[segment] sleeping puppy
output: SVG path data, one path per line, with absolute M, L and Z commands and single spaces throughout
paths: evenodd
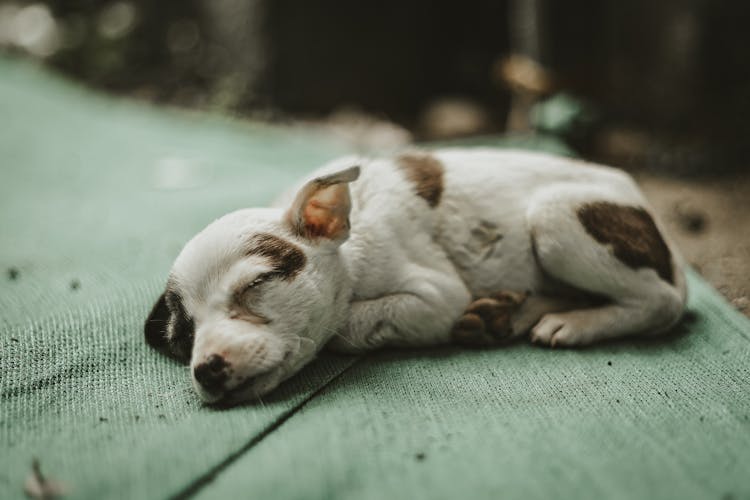
M 239 402 L 266 394 L 305 365 L 325 346 L 355 352 L 390 346 L 424 346 L 454 342 L 478 346 L 498 344 L 524 335 L 545 346 L 576 346 L 627 335 L 653 335 L 668 329 L 680 319 L 686 303 L 686 286 L 681 261 L 663 235 L 646 201 L 631 177 L 618 170 L 539 153 L 482 149 L 447 149 L 365 161 L 347 158 L 328 164 L 272 208 L 241 209 L 215 221 L 188 242 L 174 263 L 166 288 L 144 324 L 147 343 L 190 363 L 194 389 L 205 402 Z

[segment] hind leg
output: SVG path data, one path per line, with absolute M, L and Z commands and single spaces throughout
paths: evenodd
M 576 299 L 538 295 L 509 291 L 501 291 L 488 297 L 479 298 L 471 302 L 454 326 L 452 332 L 452 340 L 456 343 L 473 347 L 483 347 L 495 345 L 529 333 L 531 329 L 546 314 L 573 310 L 582 307 L 586 301 Z
M 591 302 L 581 299 L 558 296 L 540 295 L 530 295 L 514 314 L 511 323 L 514 337 L 522 336 L 530 333 L 532 329 L 541 319 L 547 315 L 581 309 L 589 306 Z
M 534 342 L 552 346 L 584 345 L 600 340 L 635 334 L 649 334 L 664 331 L 678 321 L 684 309 L 685 295 L 681 272 L 673 263 L 667 246 L 648 212 L 641 207 L 641 200 L 628 194 L 612 193 L 606 198 L 618 201 L 602 201 L 601 190 L 594 190 L 589 186 L 566 185 L 538 196 L 530 205 L 527 218 L 539 266 L 552 277 L 576 288 L 606 297 L 609 302 L 604 305 L 545 314 L 530 332 Z

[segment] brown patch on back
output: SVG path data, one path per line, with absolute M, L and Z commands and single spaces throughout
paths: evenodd
M 259 255 L 268 258 L 274 268 L 279 274 L 281 278 L 289 280 L 293 279 L 304 267 L 306 263 L 306 257 L 303 251 L 295 245 L 283 239 L 268 233 L 260 233 L 253 236 L 248 243 L 247 255 Z
M 615 256 L 625 264 L 634 269 L 649 267 L 655 270 L 661 278 L 668 282 L 673 283 L 673 271 L 670 251 L 662 237 L 651 216 L 644 208 L 624 206 L 608 202 L 593 202 L 584 205 L 578 209 L 577 215 L 587 232 L 599 242 L 606 245 L 610 245 Z
M 405 174 L 408 180 L 414 184 L 416 194 L 426 200 L 430 207 L 434 208 L 439 204 L 443 190 L 443 179 L 444 169 L 442 164 L 434 157 L 426 153 L 419 153 L 413 152 L 400 155 L 397 159 L 397 164 Z

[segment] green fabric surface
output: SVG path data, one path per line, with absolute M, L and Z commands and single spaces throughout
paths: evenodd
M 491 351 L 436 350 L 419 352 L 385 352 L 366 357 L 301 409 L 296 415 L 231 466 L 202 494 L 199 498 L 231 498 L 235 492 L 252 492 L 252 498 L 315 499 L 389 499 L 534 498 L 611 499 L 656 498 L 665 499 L 750 498 L 750 330 L 746 319 L 729 310 L 721 298 L 694 274 L 690 278 L 690 308 L 697 318 L 687 331 L 654 341 L 629 340 L 583 350 L 550 350 L 523 344 Z
M 696 318 L 681 335 L 650 342 L 629 341 L 578 351 L 552 351 L 521 344 L 488 352 L 450 349 L 377 353 L 360 358 L 325 355 L 261 403 L 220 411 L 201 405 L 190 386 L 188 370 L 145 347 L 141 324 L 163 285 L 172 261 L 184 242 L 213 218 L 235 208 L 264 204 L 303 173 L 346 150 L 344 146 L 304 130 L 253 125 L 217 116 L 160 109 L 93 94 L 25 63 L 0 59 L 0 414 L 0 498 L 21 498 L 33 456 L 39 459 L 44 473 L 67 484 L 70 498 L 162 498 L 182 494 L 214 498 L 456 498 L 567 497 L 750 498 L 750 325 L 694 274 L 690 278 L 691 306 Z M 566 153 L 564 146 L 546 139 L 486 139 L 472 143 L 518 146 Z
M 186 240 L 213 219 L 232 209 L 266 202 L 301 173 L 341 152 L 341 147 L 313 136 L 244 124 L 217 117 L 157 110 L 126 101 L 97 97 L 25 64 L 0 60 L 0 95 L 2 179 L 0 186 L 0 330 L 0 498 L 19 497 L 33 457 L 39 458 L 43 472 L 68 484 L 73 498 L 161 498 L 182 490 L 299 403 L 351 363 L 351 358 L 325 358 L 266 404 L 246 411 L 217 412 L 202 406 L 191 390 L 188 370 L 145 347 L 141 325 L 163 286 L 172 261 Z M 170 185 L 164 172 L 182 172 L 182 184 Z

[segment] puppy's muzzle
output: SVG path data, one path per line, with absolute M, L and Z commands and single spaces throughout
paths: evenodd
M 219 355 L 213 354 L 204 362 L 198 365 L 194 369 L 194 375 L 195 379 L 206 392 L 210 394 L 215 395 L 222 393 L 225 389 L 225 385 L 229 378 L 229 364 Z

